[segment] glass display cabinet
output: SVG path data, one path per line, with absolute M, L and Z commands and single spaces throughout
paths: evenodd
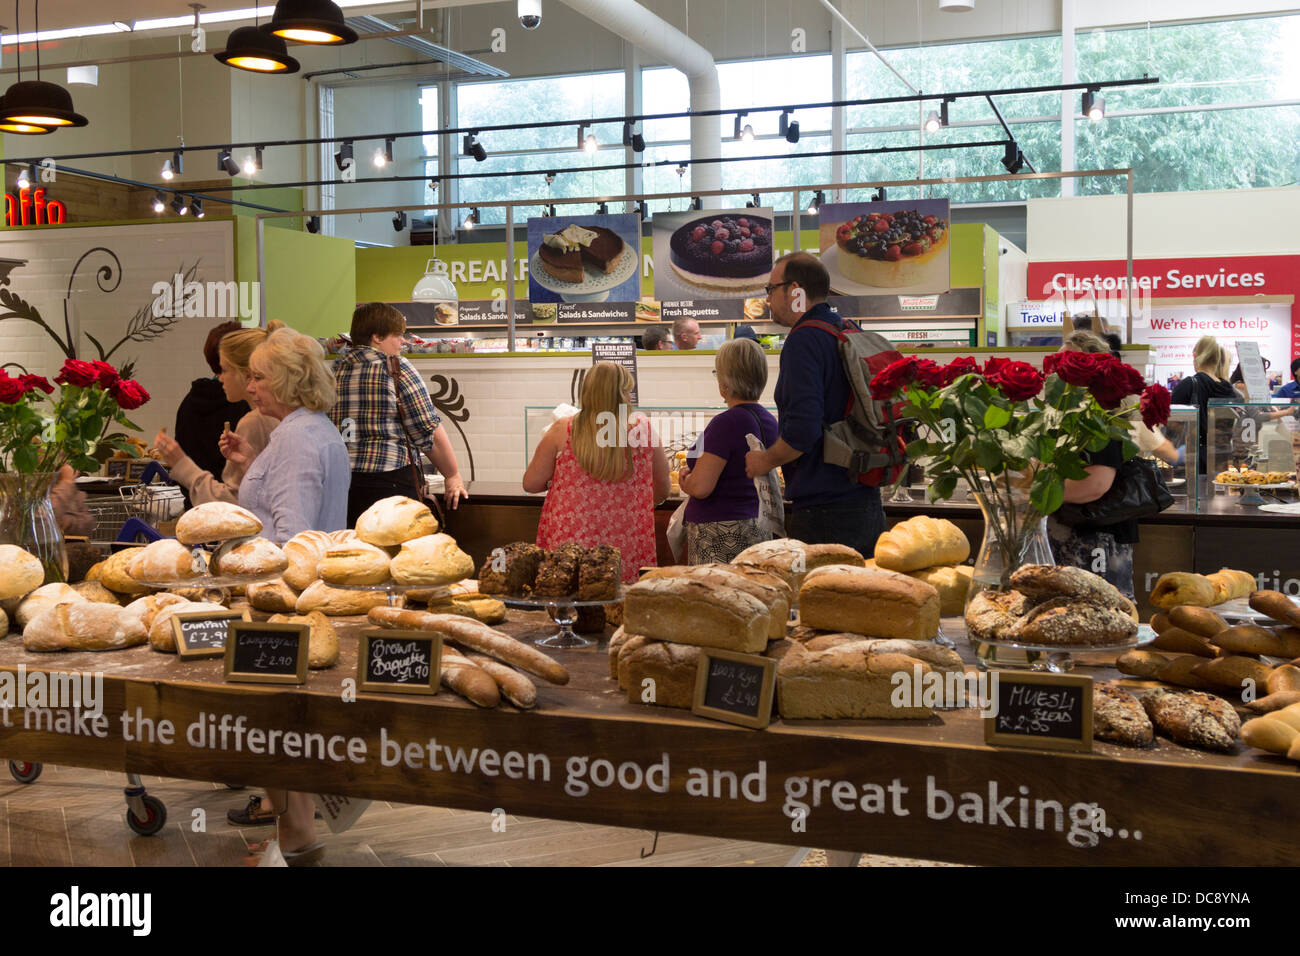
M 1297 447 L 1300 442 L 1300 405 L 1280 400 L 1255 402 L 1210 401 L 1207 411 L 1207 460 L 1208 494 L 1213 498 L 1246 508 L 1271 503 L 1290 503 L 1296 500 Z

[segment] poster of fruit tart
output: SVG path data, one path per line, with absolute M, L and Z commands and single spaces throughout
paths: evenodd
M 830 274 L 832 295 L 850 298 L 885 295 L 942 294 L 950 289 L 949 200 L 929 199 L 859 203 L 823 204 L 820 209 L 819 247 L 821 260 Z
M 640 216 L 633 214 L 610 215 L 576 215 L 530 218 L 527 224 L 529 267 L 529 299 L 533 314 L 533 324 L 562 323 L 634 322 L 635 305 L 641 296 Z
M 768 316 L 764 290 L 774 262 L 773 210 L 767 207 L 731 210 L 695 210 L 655 214 L 653 218 L 653 260 L 655 264 L 655 299 L 661 303 L 663 320 L 668 321 L 684 316 L 701 321 L 758 321 Z

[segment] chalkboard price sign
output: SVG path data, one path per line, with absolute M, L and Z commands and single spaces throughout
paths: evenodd
M 1090 752 L 1092 748 L 1093 709 L 1092 678 L 1085 676 L 1039 673 L 1011 673 L 1000 670 L 997 674 L 996 713 L 985 717 L 985 743 L 1030 748 Z
M 769 724 L 774 693 L 776 661 L 769 658 L 715 649 L 701 649 L 696 681 L 692 713 L 755 729 L 762 729 Z
M 238 682 L 302 684 L 306 682 L 310 627 L 305 625 L 235 622 L 230 624 L 225 652 L 225 680 Z
M 361 632 L 361 645 L 358 660 L 358 685 L 362 691 L 432 695 L 438 691 L 440 675 L 441 635 L 424 632 L 381 629 L 368 629 Z
M 235 622 L 248 622 L 247 611 L 179 613 L 171 617 L 178 655 L 183 659 L 218 657 L 224 656 L 229 627 Z

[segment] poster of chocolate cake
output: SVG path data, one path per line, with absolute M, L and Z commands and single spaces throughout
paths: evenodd
M 698 210 L 653 215 L 653 259 L 655 266 L 655 298 L 660 301 L 665 321 L 687 315 L 700 321 L 753 321 L 767 315 L 765 288 L 774 262 L 773 210 L 768 207 L 730 210 Z
M 576 215 L 528 219 L 529 297 L 534 324 L 634 321 L 635 306 L 641 296 L 640 216 L 633 214 Z
M 830 275 L 832 295 L 851 298 L 884 295 L 942 294 L 950 289 L 949 200 L 942 199 L 823 204 L 820 209 L 819 254 Z

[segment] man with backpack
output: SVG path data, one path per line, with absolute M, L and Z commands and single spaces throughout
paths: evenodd
M 781 465 L 786 482 L 786 496 L 791 500 L 787 525 L 790 536 L 808 543 L 837 543 L 852 547 L 868 558 L 873 554 L 876 539 L 886 528 L 879 488 L 860 482 L 847 468 L 824 461 L 824 428 L 845 419 L 853 392 L 841 358 L 839 341 L 833 329 L 845 331 L 845 323 L 826 301 L 830 290 L 828 273 L 818 258 L 803 252 L 786 255 L 776 262 L 766 288 L 774 321 L 790 329 L 780 354 L 780 369 L 775 391 L 780 428 L 779 439 L 765 451 L 750 451 L 746 457 L 747 475 L 755 478 Z

